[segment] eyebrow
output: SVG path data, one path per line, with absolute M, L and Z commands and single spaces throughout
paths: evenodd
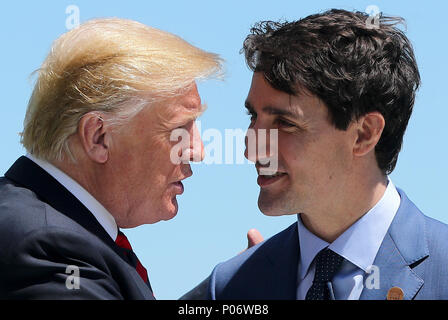
M 201 110 L 191 110 L 194 108 L 188 109 L 187 110 L 189 111 L 181 113 L 184 116 L 179 119 L 180 118 L 172 117 L 179 111 L 177 110 L 172 111 L 171 116 L 164 118 L 164 121 L 171 125 L 177 125 L 185 123 L 191 121 L 195 121 L 205 112 L 207 108 L 207 104 L 201 104 L 200 109 Z
M 200 109 L 200 110 L 189 111 L 188 114 L 188 119 L 193 120 L 195 120 L 201 116 L 207 109 L 207 104 L 201 104 Z
M 208 108 L 207 104 L 201 104 L 201 108 L 200 106 L 201 109 L 199 111 L 195 113 L 195 118 L 199 118 L 207 109 Z
M 272 106 L 266 106 L 262 108 L 262 111 L 270 115 L 277 115 L 289 117 L 296 119 L 300 119 L 301 117 L 297 113 L 282 109 Z M 249 101 L 245 101 L 245 106 L 248 110 L 249 112 L 254 113 L 255 113 L 255 111 L 253 107 L 250 103 Z

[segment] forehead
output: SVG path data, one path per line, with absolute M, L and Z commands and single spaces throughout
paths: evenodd
M 196 85 L 195 83 L 190 86 L 184 89 L 183 89 L 179 95 L 175 97 L 173 103 L 182 106 L 182 107 L 193 111 L 194 110 L 200 107 L 201 103 L 201 99 Z
M 158 113 L 165 118 L 172 118 L 184 116 L 191 117 L 197 117 L 204 111 L 204 107 L 201 103 L 201 99 L 198 92 L 196 85 L 195 84 L 183 90 L 174 97 L 165 100 L 161 102 L 156 105 L 157 113 Z
M 298 118 L 313 117 L 315 116 L 327 118 L 328 116 L 328 110 L 323 101 L 306 89 L 302 89 L 300 95 L 292 95 L 276 89 L 271 86 L 260 72 L 255 72 L 253 76 L 251 87 L 246 102 L 246 107 L 256 109 L 257 113 L 263 112 L 268 114 L 283 115 Z
M 152 131 L 156 130 L 169 129 L 173 126 L 182 125 L 189 121 L 198 118 L 205 109 L 201 102 L 196 86 L 191 86 L 191 88 L 185 89 L 182 93 L 177 95 L 152 104 L 142 110 L 137 116 L 132 119 L 132 127 L 138 130 L 146 131 L 148 128 Z

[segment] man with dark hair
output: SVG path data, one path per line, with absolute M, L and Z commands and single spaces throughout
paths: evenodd
M 378 25 L 370 25 L 366 13 L 331 10 L 289 23 L 259 22 L 244 42 L 243 51 L 249 66 L 254 73 L 246 107 L 251 117 L 250 128 L 257 133 L 260 129 L 277 130 L 278 146 L 266 145 L 270 151 L 265 157 L 246 151 L 246 157 L 254 162 L 259 175 L 260 194 L 258 204 L 261 211 L 270 216 L 298 214 L 298 221 L 283 231 L 215 268 L 207 281 L 206 296 L 210 299 L 418 299 L 448 299 L 448 278 L 444 275 L 448 264 L 448 229 L 446 225 L 423 215 L 401 190 L 396 188 L 388 176 L 394 169 L 420 81 L 419 73 L 410 42 L 396 26 L 403 19 L 381 16 Z M 279 168 L 274 172 L 262 172 L 266 165 L 275 157 Z

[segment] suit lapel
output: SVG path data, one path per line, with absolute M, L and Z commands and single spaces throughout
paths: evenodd
M 229 270 L 238 270 L 234 272 L 227 273 L 225 269 L 218 273 L 216 277 L 212 277 L 212 286 L 217 289 L 215 298 L 221 300 L 296 300 L 298 249 L 297 222 L 291 226 L 267 240 L 228 261 Z
M 406 196 L 404 192 L 398 189 L 401 197 L 401 204 L 383 241 L 373 264 L 378 267 L 380 283 L 379 289 L 371 288 L 373 289 L 364 288 L 361 295 L 360 299 L 367 300 L 381 300 L 386 299 L 388 290 L 393 287 L 398 287 L 402 289 L 404 293 L 404 300 L 412 300 L 425 282 L 412 270 L 412 265 L 418 264 L 429 255 L 427 245 L 425 234 L 425 223 L 424 216 Z
M 266 273 L 272 279 L 271 288 L 270 288 L 273 298 L 283 300 L 296 300 L 297 284 L 298 258 L 300 256 L 297 229 L 297 223 L 295 223 L 285 231 L 284 237 L 277 239 L 277 243 L 272 245 L 272 250 L 268 250 L 266 257 L 270 262 L 266 264 L 269 268 Z

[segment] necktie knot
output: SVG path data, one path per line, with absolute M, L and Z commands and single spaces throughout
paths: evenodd
M 344 258 L 342 257 L 330 249 L 326 248 L 319 252 L 319 253 L 316 257 L 316 268 L 314 281 L 321 282 L 325 282 L 331 281 L 334 275 L 338 270 Z
M 115 243 L 120 247 L 128 250 L 132 250 L 131 244 L 130 243 L 125 235 L 120 231 L 119 230 Z

